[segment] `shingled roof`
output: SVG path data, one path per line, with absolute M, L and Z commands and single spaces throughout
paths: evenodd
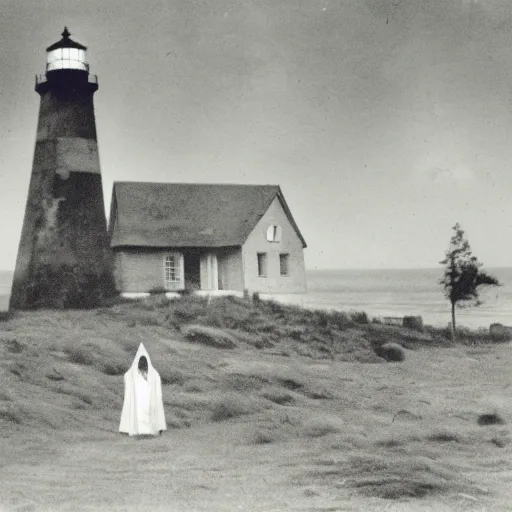
M 287 206 L 279 186 L 273 185 L 239 185 L 127 182 L 115 182 L 113 188 L 109 229 L 111 234 L 111 247 L 133 246 L 142 247 L 216 247 L 241 246 L 272 202 L 277 197 L 305 248 L 306 244 Z

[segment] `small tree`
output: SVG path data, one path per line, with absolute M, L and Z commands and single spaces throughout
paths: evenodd
M 446 299 L 450 300 L 452 320 L 451 326 L 452 340 L 455 341 L 456 331 L 455 308 L 459 302 L 472 301 L 476 307 L 482 303 L 479 300 L 479 287 L 484 285 L 495 286 L 500 286 L 498 279 L 479 269 L 483 266 L 472 253 L 470 245 L 464 235 L 465 234 L 458 223 L 453 227 L 454 233 L 450 241 L 450 246 L 445 255 L 445 259 L 439 263 L 445 265 L 444 277 L 439 282 L 444 286 Z

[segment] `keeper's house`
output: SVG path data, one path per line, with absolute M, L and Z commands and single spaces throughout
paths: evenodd
M 279 294 L 302 293 L 306 292 L 306 283 L 303 250 L 306 244 L 292 216 L 279 186 L 115 182 L 113 189 L 109 227 L 111 246 L 114 255 L 116 288 L 124 296 L 135 296 L 162 290 L 173 292 L 185 290 L 209 293 L 258 292 L 265 294 Z

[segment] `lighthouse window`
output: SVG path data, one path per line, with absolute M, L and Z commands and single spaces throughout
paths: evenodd
M 72 69 L 87 70 L 87 66 L 85 58 L 85 51 L 73 48 L 59 48 L 48 52 L 47 60 L 47 71 L 50 71 L 60 69 Z

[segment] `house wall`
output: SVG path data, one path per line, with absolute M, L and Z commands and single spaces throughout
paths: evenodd
M 280 294 L 293 293 L 306 293 L 306 283 L 304 259 L 302 242 L 290 222 L 277 196 L 249 236 L 242 248 L 245 287 L 250 293 L 255 292 Z M 258 277 L 258 266 L 257 253 L 267 253 L 267 277 Z M 268 242 L 267 237 L 267 228 L 273 224 L 281 227 L 281 240 L 277 242 Z M 289 254 L 289 276 L 280 276 L 280 266 L 279 257 L 280 253 Z
M 163 275 L 163 262 L 164 256 L 168 251 L 164 250 L 132 249 L 125 248 L 125 249 L 115 251 L 115 259 L 114 272 L 117 291 L 134 293 L 147 292 L 153 289 L 163 288 L 164 284 Z
M 147 292 L 153 289 L 161 289 L 164 285 L 164 270 L 163 263 L 165 255 L 171 252 L 184 252 L 184 250 L 171 248 L 167 249 L 125 248 L 115 250 L 114 267 L 114 273 L 117 291 L 127 293 L 138 293 Z M 205 252 L 211 252 L 217 254 L 219 283 L 219 289 L 243 291 L 243 284 L 241 254 L 241 248 L 227 248 L 225 249 L 201 249 Z
M 244 289 L 243 277 L 242 254 L 241 247 L 231 248 L 219 249 L 217 252 L 218 270 L 219 282 L 219 289 L 226 290 L 243 291 Z

